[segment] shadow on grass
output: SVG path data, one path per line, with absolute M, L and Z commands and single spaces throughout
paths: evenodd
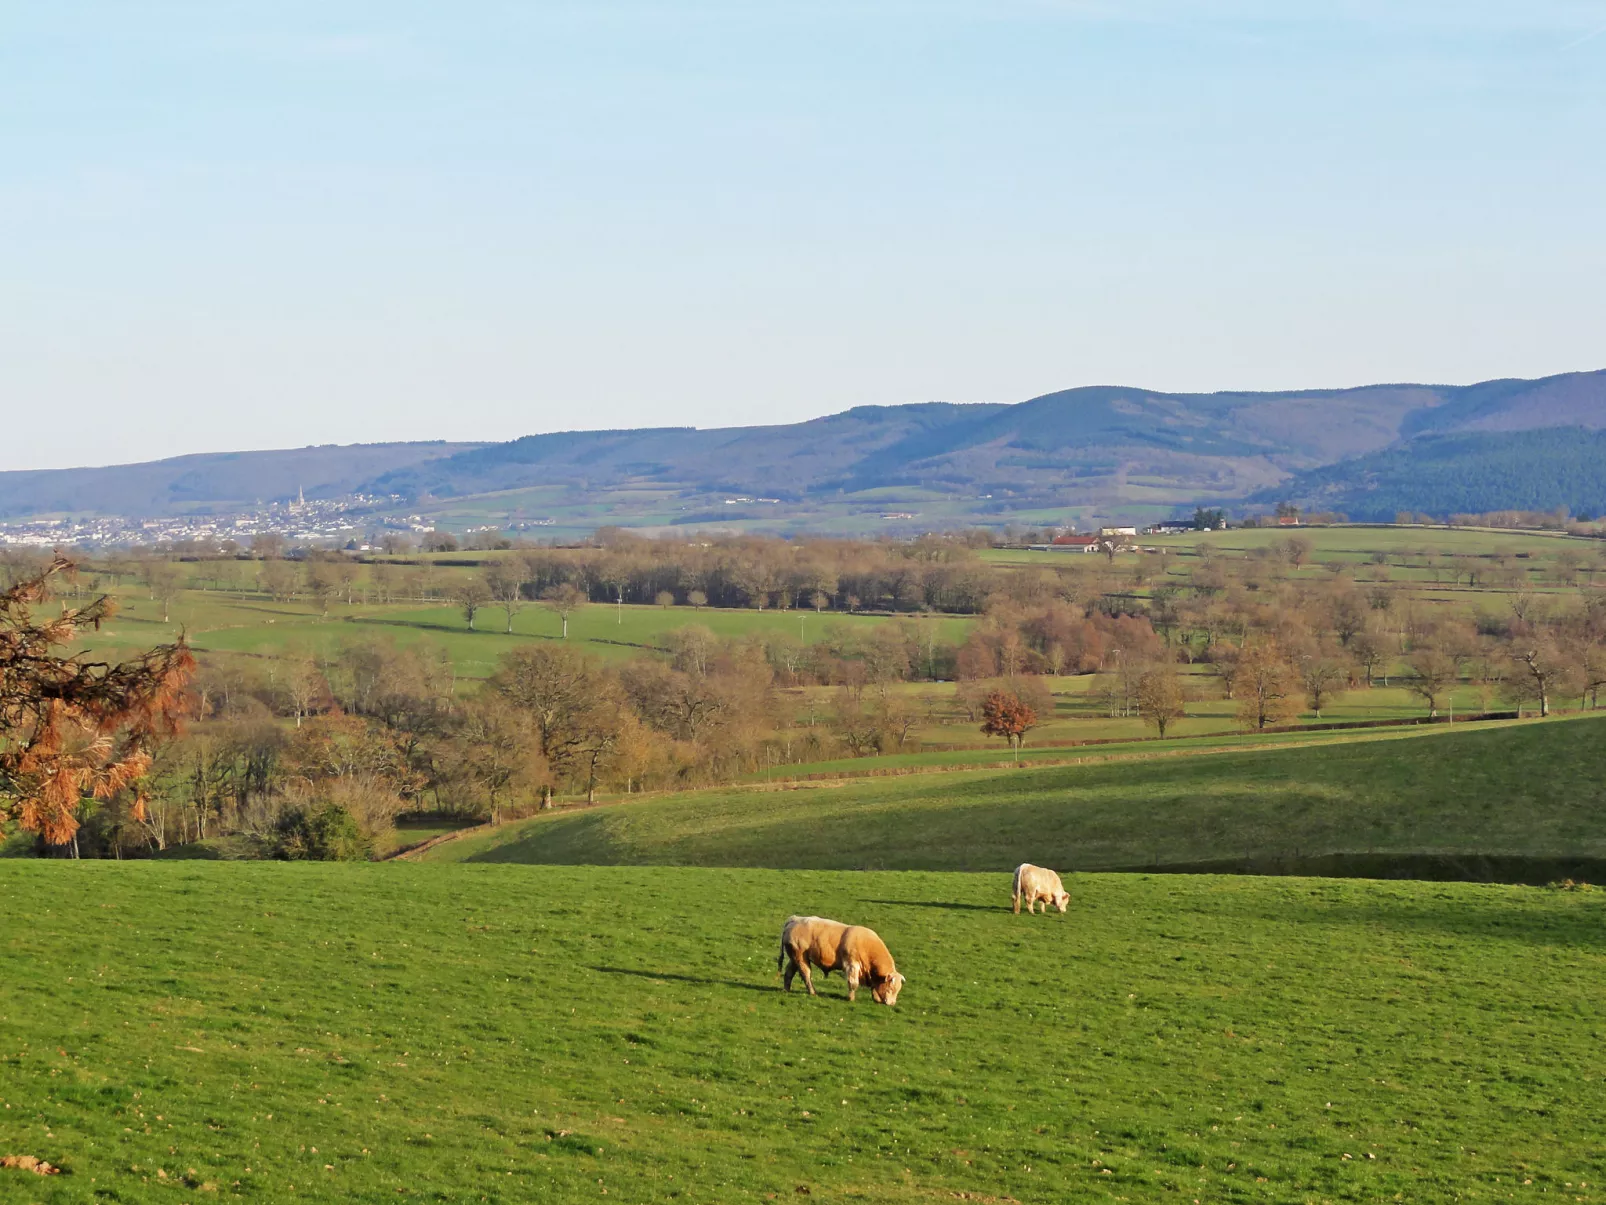
M 1482 854 L 1398 853 L 1335 853 L 1302 856 L 1269 854 L 1191 862 L 1088 868 L 1119 873 L 1233 874 L 1515 884 L 1541 886 L 1566 880 L 1601 884 L 1606 883 L 1606 858 L 1586 856 L 1545 856 Z
M 675 981 L 701 986 L 719 986 L 757 992 L 772 993 L 779 990 L 778 985 L 762 985 L 745 982 L 726 980 L 676 973 L 604 966 L 595 966 L 588 969 L 602 973 L 635 977 L 658 981 Z
M 862 903 L 895 906 L 905 906 L 949 910 L 992 912 L 1009 910 L 1009 904 L 991 905 L 981 905 L 949 901 L 928 901 L 865 899 Z

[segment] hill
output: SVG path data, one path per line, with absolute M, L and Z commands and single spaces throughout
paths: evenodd
M 429 510 L 449 526 L 513 525 L 531 520 L 565 535 L 612 522 L 635 526 L 720 525 L 786 531 L 846 532 L 1017 520 L 1028 523 L 1115 517 L 1160 518 L 1197 502 L 1282 496 L 1301 473 L 1332 466 L 1334 483 L 1369 470 L 1355 459 L 1402 447 L 1453 456 L 1462 445 L 1433 443 L 1430 438 L 1455 435 L 1505 441 L 1512 434 L 1563 426 L 1606 430 L 1605 371 L 1462 386 L 1399 384 L 1336 390 L 1187 394 L 1108 385 L 1071 389 L 1013 404 L 866 406 L 804 423 L 705 430 L 684 427 L 554 433 L 493 444 L 389 444 L 185 457 L 143 465 L 0 474 L 0 517 L 65 512 L 157 516 L 238 510 L 304 490 L 310 499 L 358 493 L 401 498 L 390 510 Z M 1472 509 L 1499 509 L 1521 504 L 1491 484 Z M 1479 456 L 1497 443 L 1467 445 Z
M 1218 866 L 1301 867 L 1343 872 L 1349 859 L 1371 873 L 1390 873 L 1390 867 L 1444 877 L 1539 877 L 1541 882 L 1606 868 L 1606 746 L 1600 717 L 1587 717 L 1360 741 L 1312 748 L 1207 754 L 1130 763 L 884 778 L 821 789 L 708 791 L 544 817 L 441 846 L 431 856 L 440 860 L 580 864 L 671 864 L 851 869 L 1007 870 L 1024 860 L 1075 870 Z
M 1550 511 L 1562 506 L 1575 514 L 1606 514 L 1606 433 L 1572 426 L 1536 430 L 1422 435 L 1390 449 L 1298 474 L 1279 486 L 1254 494 L 1249 501 L 1270 505 L 1287 499 L 1310 510 L 1343 512 L 1355 521 L 1391 521 L 1401 511 L 1436 515 L 1511 510 Z
M 797 425 L 701 431 L 690 428 L 621 432 L 574 432 L 531 437 L 386 473 L 370 483 L 373 491 L 442 497 L 510 490 L 554 481 L 591 489 L 635 484 L 703 493 L 734 492 L 800 500 L 809 496 L 913 486 L 973 498 L 988 494 L 995 507 L 972 506 L 977 513 L 1006 509 L 1010 500 L 1037 498 L 1063 505 L 1182 502 L 1204 496 L 1241 497 L 1298 471 L 1377 451 L 1419 430 L 1444 431 L 1500 423 L 1504 429 L 1570 424 L 1606 428 L 1606 371 L 1529 381 L 1501 381 L 1466 387 L 1383 385 L 1355 389 L 1252 393 L 1177 394 L 1110 386 L 1069 389 L 1010 405 L 864 407 Z
M 292 450 L 198 454 L 145 463 L 92 468 L 0 472 L 0 517 L 61 513 L 142 516 L 224 513 L 269 502 L 294 500 L 300 490 L 310 499 L 336 498 L 354 492 L 374 475 L 471 450 L 480 444 L 435 442 L 316 446 Z

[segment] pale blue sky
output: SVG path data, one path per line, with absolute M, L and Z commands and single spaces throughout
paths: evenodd
M 121 2 L 0 0 L 0 469 L 127 461 L 174 452 L 394 439 L 493 438 L 579 427 L 790 421 L 871 402 L 1014 400 L 1081 383 L 1125 383 L 1172 389 L 1273 388 L 1411 379 L 1457 382 L 1606 366 L 1606 0 L 1350 0 L 850 2 L 560 3 Z

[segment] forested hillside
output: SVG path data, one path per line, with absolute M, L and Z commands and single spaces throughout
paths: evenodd
M 1314 510 L 1343 512 L 1357 521 L 1390 521 L 1400 512 L 1443 515 L 1510 510 L 1550 511 L 1562 506 L 1574 514 L 1597 515 L 1606 512 L 1606 433 L 1571 427 L 1536 430 L 1419 436 L 1404 445 L 1297 475 L 1289 483 L 1260 493 L 1252 501 L 1267 503 L 1288 499 Z

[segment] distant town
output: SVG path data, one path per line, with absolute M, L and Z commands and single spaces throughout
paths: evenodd
M 276 503 L 241 513 L 146 518 L 110 516 L 48 518 L 0 524 L 0 544 L 15 546 L 95 548 L 148 545 L 169 545 L 198 542 L 247 544 L 258 535 L 278 535 L 290 544 L 325 546 L 389 532 L 427 532 L 436 526 L 422 514 L 399 516 L 378 513 L 381 508 L 398 504 L 401 498 L 359 494 L 340 498 Z

